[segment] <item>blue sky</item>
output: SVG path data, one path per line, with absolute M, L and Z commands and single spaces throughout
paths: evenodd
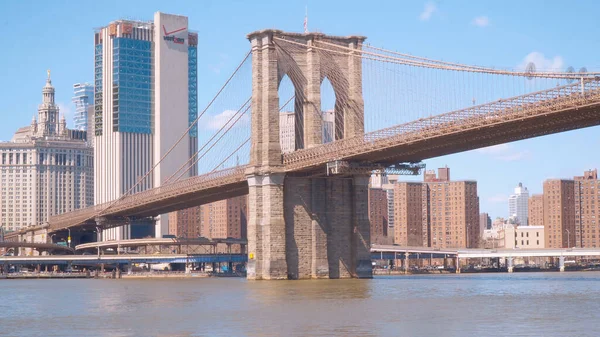
M 199 49 L 199 102 L 200 108 L 211 98 L 249 48 L 245 35 L 254 30 L 272 28 L 302 32 L 305 7 L 309 10 L 309 29 L 337 35 L 365 35 L 371 45 L 437 59 L 497 67 L 516 68 L 528 57 L 540 68 L 573 66 L 577 69 L 584 65 L 590 70 L 598 69 L 600 27 L 597 23 L 598 3 L 594 1 L 560 2 L 536 1 L 382 1 L 376 2 L 354 1 L 100 1 L 77 1 L 55 0 L 51 1 L 0 1 L 0 47 L 0 117 L 0 139 L 8 140 L 19 126 L 28 125 L 40 101 L 47 69 L 51 69 L 58 101 L 68 118 L 73 110 L 70 100 L 73 83 L 93 80 L 93 29 L 119 18 L 150 20 L 155 11 L 188 15 L 191 29 L 199 31 L 201 45 Z M 507 197 L 519 182 L 523 182 L 532 193 L 541 193 L 543 179 L 555 177 L 568 178 L 581 174 L 583 170 L 600 166 L 596 150 L 600 145 L 598 127 L 549 136 L 433 159 L 426 161 L 428 168 L 451 166 L 453 179 L 473 179 L 478 181 L 481 211 L 487 211 L 493 216 L 507 216 Z

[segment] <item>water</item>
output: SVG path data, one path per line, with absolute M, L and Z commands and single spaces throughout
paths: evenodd
M 0 336 L 7 336 L 509 336 L 600 336 L 600 324 L 596 321 L 600 311 L 600 272 L 576 273 L 535 273 L 377 277 L 372 280 L 337 280 L 254 282 L 233 278 L 168 280 L 0 280 Z

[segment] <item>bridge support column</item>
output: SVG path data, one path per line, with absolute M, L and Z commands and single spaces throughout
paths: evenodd
M 513 258 L 511 257 L 507 257 L 506 260 L 507 269 L 508 273 L 513 273 L 514 267 L 513 262 Z
M 559 270 L 560 272 L 564 272 L 565 270 L 565 258 L 564 256 L 560 256 L 559 259 Z
M 404 273 L 407 274 L 408 274 L 409 270 L 409 254 L 407 251 L 404 256 Z
M 247 278 L 253 280 L 260 280 L 287 279 L 286 244 L 286 235 L 283 205 L 283 187 L 284 173 L 264 175 L 253 175 L 248 177 L 249 193 L 249 217 L 247 233 L 248 239 L 248 249 L 249 257 L 247 271 Z
M 461 273 L 460 262 L 460 258 L 457 256 L 455 260 L 455 273 L 459 274 Z
M 287 175 L 284 186 L 284 208 L 286 227 L 286 257 L 289 277 L 293 279 L 324 278 L 372 278 L 372 269 L 370 253 L 370 227 L 368 219 L 368 177 L 359 176 L 342 178 L 336 177 L 310 178 Z

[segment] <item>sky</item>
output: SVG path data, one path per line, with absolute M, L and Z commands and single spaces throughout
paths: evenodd
M 30 1 L 0 1 L 0 82 L 0 140 L 9 140 L 17 128 L 29 124 L 41 100 L 41 89 L 45 83 L 46 69 L 51 69 L 58 103 L 71 126 L 74 107 L 71 102 L 72 84 L 80 82 L 93 82 L 93 29 L 120 18 L 151 20 L 155 11 L 185 15 L 189 17 L 189 27 L 199 32 L 198 83 L 200 108 L 206 104 L 231 73 L 249 49 L 246 34 L 259 29 L 272 28 L 301 33 L 306 9 L 308 9 L 308 30 L 337 35 L 363 35 L 371 45 L 430 58 L 463 63 L 515 69 L 532 60 L 538 69 L 565 69 L 569 66 L 599 70 L 600 29 L 596 14 L 600 9 L 598 1 L 557 2 L 539 1 L 376 1 L 251 1 L 111 1 Z M 599 166 L 600 128 L 594 127 L 426 160 L 427 169 L 450 166 L 452 179 L 477 180 L 481 212 L 488 212 L 492 217 L 508 215 L 507 198 L 520 181 L 533 193 L 541 193 L 543 180 L 551 178 L 569 178 Z

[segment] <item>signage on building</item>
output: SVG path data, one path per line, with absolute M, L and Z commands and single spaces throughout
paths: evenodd
M 184 44 L 185 40 L 185 39 L 181 37 L 177 37 L 172 34 L 174 34 L 178 32 L 183 31 L 187 29 L 187 27 L 180 28 L 169 32 L 167 31 L 165 26 L 164 25 L 162 26 L 164 34 L 163 38 L 165 41 L 169 41 L 178 44 Z

